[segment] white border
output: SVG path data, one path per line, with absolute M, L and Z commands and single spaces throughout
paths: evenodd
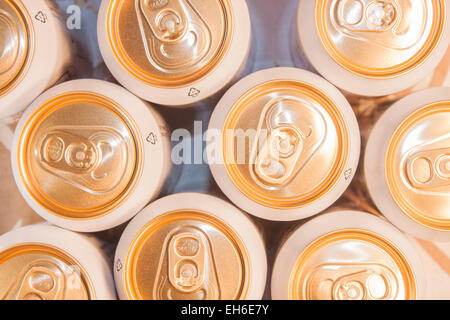
M 358 166 L 360 151 L 360 132 L 355 115 L 348 102 L 338 89 L 319 76 L 308 71 L 294 68 L 273 68 L 254 73 L 246 77 L 233 86 L 223 97 L 219 102 L 212 115 L 209 126 L 208 144 L 215 142 L 212 136 L 218 130 L 222 131 L 227 116 L 233 105 L 243 94 L 259 84 L 272 80 L 283 79 L 290 79 L 304 82 L 321 90 L 329 96 L 339 109 L 343 117 L 349 137 L 349 155 L 342 174 L 331 189 L 319 199 L 311 203 L 298 208 L 286 209 L 279 209 L 267 207 L 252 200 L 242 193 L 235 185 L 229 176 L 223 164 L 214 163 L 214 159 L 207 159 L 216 182 L 229 199 L 239 207 L 253 215 L 269 220 L 280 221 L 292 221 L 309 217 L 326 209 L 339 198 L 349 185 Z M 351 179 L 345 180 L 344 172 L 351 167 L 353 171 Z M 220 147 L 217 151 L 217 159 L 223 160 L 222 147 L 222 141 L 220 141 Z
M 425 299 L 424 295 L 426 288 L 425 279 L 422 262 L 415 248 L 401 232 L 387 222 L 370 214 L 358 211 L 349 211 L 345 210 L 325 214 L 311 220 L 300 227 L 288 238 L 279 251 L 275 261 L 271 281 L 271 295 L 273 300 L 288 299 L 288 286 L 290 274 L 299 255 L 311 242 L 322 236 L 331 232 L 343 229 L 357 229 L 366 230 L 378 234 L 393 243 L 404 255 L 410 264 L 413 272 L 416 278 L 417 294 L 417 299 Z
M 166 213 L 178 210 L 198 210 L 207 212 L 213 217 L 220 219 L 229 225 L 236 233 L 246 247 L 249 258 L 250 268 L 250 283 L 247 295 L 245 300 L 257 300 L 262 298 L 266 286 L 267 268 L 267 259 L 264 244 L 261 235 L 249 218 L 238 209 L 224 200 L 208 195 L 197 193 L 182 193 L 172 195 L 159 199 L 148 206 L 131 221 L 125 230 L 119 242 L 116 252 L 115 258 L 116 264 L 119 258 L 123 264 L 126 260 L 127 254 L 130 246 L 139 232 L 152 220 Z M 124 268 L 123 267 L 118 271 L 115 267 L 114 276 L 119 297 L 124 300 L 129 299 L 126 292 Z
M 21 193 L 31 208 L 44 218 L 54 224 L 67 229 L 83 232 L 94 232 L 109 229 L 127 221 L 140 211 L 143 207 L 159 193 L 171 165 L 169 137 L 162 136 L 158 121 L 159 117 L 154 116 L 152 108 L 147 104 L 120 86 L 100 80 L 89 80 L 85 79 L 66 82 L 50 89 L 37 98 L 20 119 L 15 132 L 11 156 L 12 165 L 14 177 Z M 101 216 L 88 219 L 72 219 L 59 216 L 54 214 L 49 210 L 38 203 L 28 192 L 21 178 L 17 153 L 20 134 L 28 118 L 44 103 L 55 96 L 74 91 L 83 91 L 95 93 L 108 97 L 126 110 L 134 121 L 138 130 L 135 134 L 144 149 L 144 154 L 141 155 L 143 163 L 140 180 L 136 182 L 135 189 L 123 203 L 113 211 Z M 155 145 L 147 142 L 146 138 L 150 132 L 155 132 L 159 139 Z
M 367 96 L 382 96 L 398 92 L 409 88 L 421 81 L 434 70 L 442 59 L 450 43 L 450 0 L 445 0 L 447 13 L 442 38 L 427 60 L 413 70 L 397 77 L 383 80 L 366 78 L 353 73 L 344 68 L 335 61 L 327 52 L 323 46 L 318 34 L 315 24 L 315 8 L 316 0 L 300 0 L 297 19 L 298 35 L 301 44 L 307 57 L 317 71 L 330 81 L 340 88 L 352 93 Z
M 103 0 L 100 7 L 98 18 L 98 39 L 101 52 L 106 64 L 116 79 L 123 85 L 138 96 L 149 101 L 160 104 L 170 106 L 187 106 L 205 99 L 213 95 L 221 90 L 237 77 L 239 72 L 243 70 L 243 65 L 247 64 L 251 43 L 251 28 L 249 11 L 245 0 L 231 0 L 232 19 L 233 23 L 232 28 L 233 32 L 230 47 L 220 63 L 207 75 L 198 81 L 194 82 L 182 87 L 172 88 L 155 87 L 141 81 L 126 71 L 115 57 L 107 38 L 107 33 L 106 16 L 109 5 L 112 0 Z M 189 92 L 191 88 L 195 88 L 201 92 L 197 97 L 192 97 L 188 96 Z
M 28 70 L 16 87 L 4 96 L 0 98 L 0 119 L 6 118 L 24 110 L 35 98 L 55 82 L 62 74 L 67 66 L 72 54 L 71 49 L 70 40 L 68 36 L 64 31 L 61 23 L 49 7 L 45 0 L 21 0 L 29 15 L 32 25 L 30 32 L 33 32 L 34 42 L 34 47 L 32 59 Z M 46 15 L 47 19 L 46 23 L 39 22 L 35 17 L 40 10 Z
M 86 272 L 95 292 L 95 300 L 116 300 L 116 295 L 113 278 L 109 263 L 100 248 L 92 241 L 85 236 L 46 224 L 39 224 L 24 227 L 8 232 L 0 237 L 0 252 L 14 246 L 29 243 L 47 245 L 56 247 L 75 259 L 82 267 Z
M 426 105 L 443 100 L 450 100 L 450 88 L 442 87 L 440 88 L 431 88 L 414 93 L 398 101 L 389 108 L 377 122 L 372 131 L 365 151 L 364 166 L 364 171 L 369 192 L 372 198 L 380 211 L 394 224 L 399 228 L 406 232 L 427 240 L 434 241 L 450 241 L 450 232 L 436 230 L 428 228 L 408 217 L 396 204 L 389 191 L 385 175 L 386 170 L 385 165 L 385 159 L 388 145 L 396 128 L 403 122 L 406 117 L 416 110 Z

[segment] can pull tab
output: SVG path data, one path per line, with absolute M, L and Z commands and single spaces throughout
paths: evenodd
M 0 9 L 0 75 L 1 75 L 7 72 L 12 68 L 13 68 L 18 58 L 19 52 L 19 31 L 16 26 L 13 19 L 7 11 Z M 0 78 L 0 88 L 2 83 Z
M 398 292 L 398 281 L 393 272 L 386 266 L 379 264 L 325 264 L 314 269 L 308 278 L 307 286 L 308 288 L 308 299 L 314 299 L 355 300 L 385 300 L 396 299 Z
M 138 19 L 142 37 L 148 60 L 158 68 L 166 72 L 175 71 L 179 71 L 194 65 L 206 56 L 210 49 L 212 40 L 211 32 L 207 24 L 191 6 L 184 0 L 135 0 Z M 152 33 L 147 32 L 148 27 Z
M 367 269 L 362 271 L 340 277 L 335 282 L 332 289 L 333 295 L 333 299 L 340 300 L 391 300 L 395 298 L 396 293 L 391 286 L 392 281 L 396 281 L 393 275 L 387 268 L 377 268 L 376 270 Z
M 295 176 L 309 161 L 323 142 L 326 134 L 326 125 L 325 120 L 319 111 L 307 101 L 294 97 L 281 97 L 269 101 L 263 109 L 250 156 L 250 172 L 254 180 L 263 186 L 276 187 L 288 184 Z
M 201 236 L 195 233 L 182 233 L 174 236 L 170 241 L 168 250 L 169 256 L 169 280 L 176 289 L 182 292 L 188 293 L 196 291 L 204 284 L 205 280 L 206 253 L 207 243 L 205 243 Z
M 55 169 L 80 174 L 90 173 L 98 164 L 99 151 L 92 141 L 83 137 L 72 134 L 68 132 L 60 131 L 53 131 L 45 136 L 41 148 L 41 158 L 44 163 Z
M 65 287 L 65 280 L 63 271 L 55 264 L 49 261 L 36 261 L 24 268 L 24 269 L 2 299 L 5 300 L 62 300 Z
M 425 189 L 437 187 L 450 186 L 450 148 L 437 148 L 439 149 L 434 149 L 416 152 L 407 159 L 406 164 L 406 170 L 408 178 L 412 186 L 419 189 Z
M 140 0 L 140 7 L 152 31 L 156 38 L 163 42 L 170 42 L 180 40 L 186 33 L 188 29 L 188 18 L 184 9 L 179 0 Z
M 204 232 L 197 228 L 193 227 L 186 227 L 168 236 L 170 239 L 163 250 L 163 256 L 158 267 L 158 271 L 154 289 L 154 295 L 156 299 L 183 300 L 181 299 L 203 300 L 220 299 L 220 289 L 213 255 L 209 240 Z
M 425 31 L 427 10 L 426 5 L 422 1 L 402 0 L 339 0 L 334 13 L 334 21 L 339 30 L 350 37 L 370 42 L 376 43 L 381 46 L 396 50 L 402 50 L 409 49 L 421 39 Z
M 287 127 L 277 128 L 270 132 L 266 143 L 256 158 L 255 171 L 256 175 L 261 178 L 267 183 L 275 185 L 283 185 L 288 178 L 292 176 L 295 169 L 295 164 L 298 160 L 302 152 L 303 146 L 303 141 L 308 137 L 297 128 L 292 126 Z
M 351 31 L 385 31 L 391 28 L 394 23 L 395 23 L 399 9 L 397 5 L 394 1 L 353 0 L 339 0 L 337 15 L 341 26 L 346 28 Z
M 126 144 L 120 134 L 111 129 L 94 127 L 83 127 L 75 127 L 53 128 L 41 139 L 37 149 L 38 158 L 42 167 L 50 173 L 87 192 L 94 193 L 103 193 L 113 189 L 121 180 L 126 169 L 127 161 L 127 151 Z

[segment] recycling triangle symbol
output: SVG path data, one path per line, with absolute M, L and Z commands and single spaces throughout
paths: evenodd
M 188 95 L 191 97 L 196 97 L 200 94 L 200 90 L 199 90 L 195 88 L 191 88 Z

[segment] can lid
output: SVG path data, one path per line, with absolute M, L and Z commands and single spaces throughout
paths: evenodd
M 32 32 L 30 32 L 30 24 L 27 18 L 27 14 L 19 0 L 6 0 L 0 2 L 0 96 L 4 95 L 8 91 L 19 81 L 29 59 L 31 50 L 30 41 L 32 41 Z
M 130 195 L 141 175 L 143 157 L 142 144 L 137 127 L 124 108 L 105 96 L 90 92 L 78 92 L 74 91 L 55 96 L 45 101 L 28 117 L 18 138 L 17 150 L 18 170 L 23 184 L 33 199 L 53 214 L 66 218 L 81 219 L 95 218 L 108 213 L 121 204 Z
M 170 212 L 153 219 L 136 235 L 132 244 L 128 250 L 124 269 L 127 296 L 131 299 L 162 300 L 172 299 L 177 300 L 189 299 L 193 300 L 244 299 L 247 295 L 250 279 L 250 273 L 247 250 L 241 240 L 231 227 L 219 219 L 205 212 L 194 210 Z
M 450 101 L 443 100 L 421 107 L 404 119 L 396 129 L 389 143 L 385 160 L 385 175 L 390 194 L 403 213 L 415 221 L 429 228 L 442 231 L 450 231 L 450 135 L 449 131 L 450 115 Z
M 125 69 L 137 79 L 152 86 L 161 87 L 177 87 L 186 85 L 202 78 L 218 65 L 229 48 L 232 36 L 232 13 L 229 0 L 204 1 L 200 0 L 127 0 L 123 1 L 111 1 L 108 7 L 106 20 L 107 38 L 115 57 Z
M 395 77 L 408 72 L 417 67 L 431 55 L 438 44 L 446 27 L 445 23 L 447 11 L 445 0 L 427 1 L 401 0 L 385 0 L 381 1 L 363 0 L 317 0 L 315 10 L 315 19 L 317 31 L 322 44 L 331 58 L 344 68 L 360 76 L 368 78 L 383 79 Z
M 328 192 L 336 183 L 343 172 L 349 153 L 349 138 L 343 115 L 338 106 L 321 90 L 309 84 L 296 80 L 274 80 L 259 84 L 246 92 L 234 103 L 227 116 L 222 132 L 224 165 L 230 178 L 236 187 L 249 199 L 267 207 L 285 209 L 300 207 L 316 200 Z
M 401 300 L 416 298 L 416 291 L 415 276 L 409 263 L 402 253 L 397 247 L 381 236 L 366 230 L 354 229 L 342 229 L 322 236 L 307 246 L 299 255 L 290 273 L 288 293 L 289 299 L 314 300 Z
M 74 258 L 62 251 L 53 247 L 47 245 L 30 243 L 15 246 L 0 252 L 0 299 L 5 300 L 89 300 L 95 298 L 95 294 L 91 283 L 84 269 Z

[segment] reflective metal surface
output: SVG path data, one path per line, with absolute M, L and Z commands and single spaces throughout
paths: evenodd
M 98 216 L 107 212 L 119 204 L 132 191 L 134 183 L 140 171 L 141 154 L 139 146 L 139 139 L 135 137 L 136 130 L 124 109 L 105 97 L 89 93 L 74 92 L 56 97 L 44 103 L 29 119 L 22 132 L 18 149 L 21 175 L 29 191 L 37 201 L 56 214 L 74 218 L 86 218 Z
M 26 68 L 27 59 L 29 56 L 31 36 L 30 36 L 28 19 L 26 18 L 27 14 L 19 0 L 2 0 L 0 3 L 0 96 L 4 95 L 8 91 L 19 81 L 24 69 Z
M 94 298 L 95 296 L 88 278 L 80 265 L 71 257 L 58 249 L 43 245 L 36 245 L 28 244 L 10 248 L 0 253 L 0 298 L 3 300 L 88 300 Z
M 166 214 L 152 221 L 142 230 L 137 234 L 133 244 L 129 250 L 125 270 L 128 296 L 132 299 L 161 300 L 188 300 L 245 299 L 250 276 L 246 250 L 244 245 L 232 229 L 223 222 L 206 213 L 195 211 L 180 211 Z
M 288 293 L 289 299 L 312 300 L 392 300 L 415 299 L 416 291 L 414 276 L 408 262 L 397 248 L 387 240 L 375 234 L 361 230 L 339 230 L 323 236 L 311 243 L 299 256 L 291 272 Z
M 402 211 L 411 218 L 427 227 L 450 232 L 450 101 L 442 101 L 421 108 L 405 119 L 396 130 L 390 142 L 386 155 L 386 180 L 393 198 Z
M 385 78 L 394 77 L 412 70 L 423 62 L 433 51 L 440 39 L 445 26 L 446 6 L 444 0 L 383 0 L 379 1 L 369 0 L 317 0 L 315 12 L 316 27 L 321 41 L 330 56 L 343 67 L 361 76 L 379 78 Z
M 320 197 L 333 186 L 343 171 L 348 154 L 348 136 L 343 117 L 338 108 L 323 92 L 304 83 L 288 80 L 263 83 L 248 91 L 234 104 L 225 121 L 223 135 L 223 154 L 227 171 L 234 184 L 249 198 L 263 205 L 278 208 L 300 207 Z
M 227 50 L 232 35 L 231 24 L 231 9 L 228 0 L 215 0 L 211 1 L 195 0 L 112 0 L 109 6 L 107 20 L 108 37 L 115 56 L 125 69 L 134 76 L 144 82 L 154 86 L 181 86 L 202 78 L 220 62 L 222 57 Z

